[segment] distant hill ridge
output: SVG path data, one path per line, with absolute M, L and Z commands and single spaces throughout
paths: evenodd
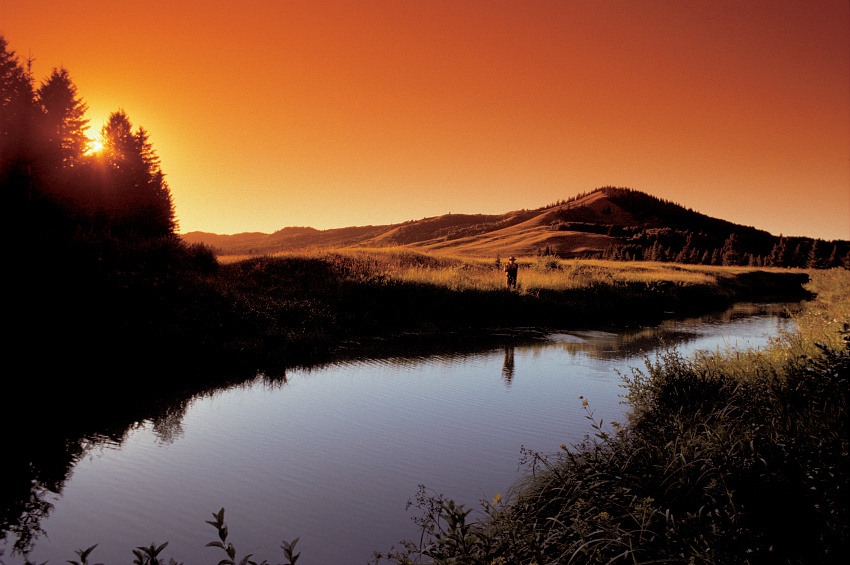
M 188 243 L 204 243 L 221 255 L 267 255 L 276 253 L 349 247 L 406 247 L 416 250 L 484 257 L 524 256 L 546 254 L 567 258 L 578 257 L 641 260 L 678 261 L 688 263 L 831 267 L 850 263 L 850 241 L 826 242 L 803 237 L 785 238 L 764 231 L 711 217 L 633 189 L 614 187 L 603 187 L 535 210 L 520 210 L 497 215 L 471 214 L 449 214 L 390 225 L 351 227 L 322 230 L 306 227 L 287 227 L 270 234 L 252 232 L 232 235 L 190 232 L 182 236 Z

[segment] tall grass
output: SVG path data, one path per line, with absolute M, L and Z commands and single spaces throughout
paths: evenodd
M 190 336 L 214 357 L 229 356 L 227 365 L 264 359 L 263 371 L 276 370 L 267 364 L 295 364 L 321 360 L 344 342 L 369 340 L 377 334 L 395 342 L 409 335 L 439 340 L 446 335 L 463 333 L 466 337 L 524 327 L 604 327 L 612 325 L 655 323 L 669 315 L 696 315 L 724 308 L 735 302 L 774 296 L 773 300 L 801 299 L 801 278 L 784 270 L 764 275 L 764 270 L 651 263 L 562 260 L 552 257 L 521 257 L 517 290 L 508 290 L 501 258 L 478 259 L 427 254 L 400 248 L 361 249 L 357 248 L 278 254 L 225 264 L 194 287 L 192 299 L 174 311 L 186 314 L 174 324 L 189 331 L 174 332 L 179 336 Z M 742 280 L 747 275 L 758 275 L 758 280 Z
M 341 250 L 275 254 L 275 258 L 316 258 L 335 264 L 356 265 L 360 272 L 382 280 L 427 284 L 458 290 L 497 290 L 505 287 L 505 276 L 502 270 L 506 258 L 495 257 L 491 259 L 431 255 L 401 248 L 339 249 Z M 520 292 L 533 292 L 537 290 L 569 290 L 598 285 L 618 285 L 634 283 L 653 284 L 665 283 L 680 284 L 713 284 L 721 277 L 751 270 L 743 267 L 733 268 L 646 262 L 625 262 L 596 260 L 560 259 L 550 256 L 519 258 L 520 272 Z
M 708 352 L 686 359 L 674 350 L 664 352 L 623 378 L 631 408 L 627 422 L 596 421 L 586 399 L 576 399 L 587 412 L 592 431 L 582 444 L 562 447 L 560 454 L 527 453 L 528 476 L 505 496 L 483 502 L 475 520 L 470 510 L 442 496 L 419 492 L 421 537 L 376 558 L 397 563 L 701 563 L 845 563 L 850 556 L 850 473 L 848 399 L 850 384 L 850 273 L 840 270 L 814 273 L 811 287 L 819 296 L 796 317 L 796 329 L 782 334 L 764 350 Z

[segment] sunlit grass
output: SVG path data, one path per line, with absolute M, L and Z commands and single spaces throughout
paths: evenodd
M 839 351 L 843 346 L 842 330 L 845 324 L 850 323 L 850 271 L 838 268 L 829 270 L 814 270 L 810 272 L 811 281 L 806 287 L 817 295 L 817 300 L 808 303 L 805 309 L 793 316 L 794 322 L 790 328 L 780 329 L 779 334 L 771 339 L 768 347 L 742 350 L 731 348 L 713 351 L 702 351 L 697 354 L 697 362 L 710 371 L 721 372 L 744 380 L 767 373 L 782 375 L 807 359 L 820 357 L 823 346 Z
M 376 279 L 433 285 L 456 290 L 470 290 L 487 291 L 504 289 L 505 283 L 502 268 L 507 258 L 473 258 L 423 253 L 397 247 L 387 248 L 358 248 L 292 253 L 277 253 L 274 257 L 318 258 L 333 263 L 346 262 L 357 267 L 364 274 Z M 726 267 L 648 262 L 627 262 L 596 260 L 567 259 L 546 256 L 542 257 L 519 257 L 517 261 L 520 266 L 518 292 L 524 293 L 546 290 L 558 291 L 585 288 L 590 286 L 635 284 L 652 285 L 663 283 L 682 285 L 714 284 L 719 277 L 726 277 L 757 269 L 745 267 Z M 229 262 L 241 259 L 237 257 L 229 257 Z

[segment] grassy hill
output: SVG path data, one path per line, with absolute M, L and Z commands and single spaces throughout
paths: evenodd
M 850 252 L 850 242 L 812 249 L 815 241 L 810 238 L 781 238 L 765 231 L 710 217 L 674 203 L 626 188 L 605 187 L 537 209 L 513 211 L 498 215 L 470 214 L 450 214 L 397 224 L 320 230 L 303 227 L 288 227 L 271 234 L 249 233 L 230 235 L 191 232 L 182 236 L 188 243 L 202 243 L 211 247 L 221 256 L 270 255 L 275 253 L 346 247 L 403 247 L 421 251 L 468 257 L 532 256 L 544 253 L 566 258 L 646 259 L 711 264 L 753 264 L 757 260 L 764 263 L 773 251 L 775 256 L 769 263 L 778 266 L 809 266 L 810 256 L 827 266 L 838 266 Z M 723 263 L 721 252 L 727 253 L 730 262 Z

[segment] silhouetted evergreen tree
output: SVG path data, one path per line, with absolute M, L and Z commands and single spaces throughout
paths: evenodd
M 110 116 L 102 131 L 103 149 L 98 159 L 104 170 L 103 181 L 103 192 L 106 206 L 112 219 L 110 228 L 119 234 L 147 237 L 158 237 L 175 235 L 176 224 L 171 194 L 160 166 L 160 162 L 149 140 L 148 132 L 141 127 L 135 132 L 127 114 L 123 111 L 117 111 Z
M 826 267 L 831 268 L 842 266 L 838 256 L 838 243 L 834 243 L 831 249 L 831 252 L 827 260 Z
M 32 172 L 35 160 L 33 123 L 37 112 L 34 96 L 34 89 L 31 74 L 21 64 L 14 51 L 10 50 L 4 37 L 0 35 L 0 184 L 3 188 L 5 201 L 12 206 L 13 216 L 9 225 L 13 230 L 20 226 L 19 222 L 24 223 L 25 219 L 21 213 L 32 189 Z
M 741 264 L 741 255 L 739 241 L 735 233 L 731 233 L 725 242 L 723 247 L 721 250 L 721 264 L 725 266 L 733 266 Z
M 691 253 L 693 250 L 693 233 L 688 230 L 685 243 L 676 255 L 674 260 L 678 263 L 691 263 Z
M 767 262 L 769 266 L 780 267 L 784 267 L 788 266 L 789 254 L 787 240 L 781 234 L 778 241 L 774 245 L 768 256 Z
M 39 138 L 47 153 L 46 160 L 67 169 L 79 164 L 83 158 L 88 142 L 85 132 L 88 122 L 85 116 L 87 107 L 77 95 L 77 87 L 73 84 L 67 69 L 54 69 L 50 76 L 39 88 L 36 93 L 36 101 L 40 109 L 39 122 Z
M 805 268 L 809 257 L 809 252 L 811 245 L 808 241 L 800 240 L 794 248 L 794 251 L 791 258 L 791 264 L 788 266 L 794 267 Z
M 820 248 L 819 241 L 815 240 L 810 248 L 808 256 L 806 263 L 806 268 L 812 269 L 816 269 L 823 268 L 824 264 L 820 256 Z

